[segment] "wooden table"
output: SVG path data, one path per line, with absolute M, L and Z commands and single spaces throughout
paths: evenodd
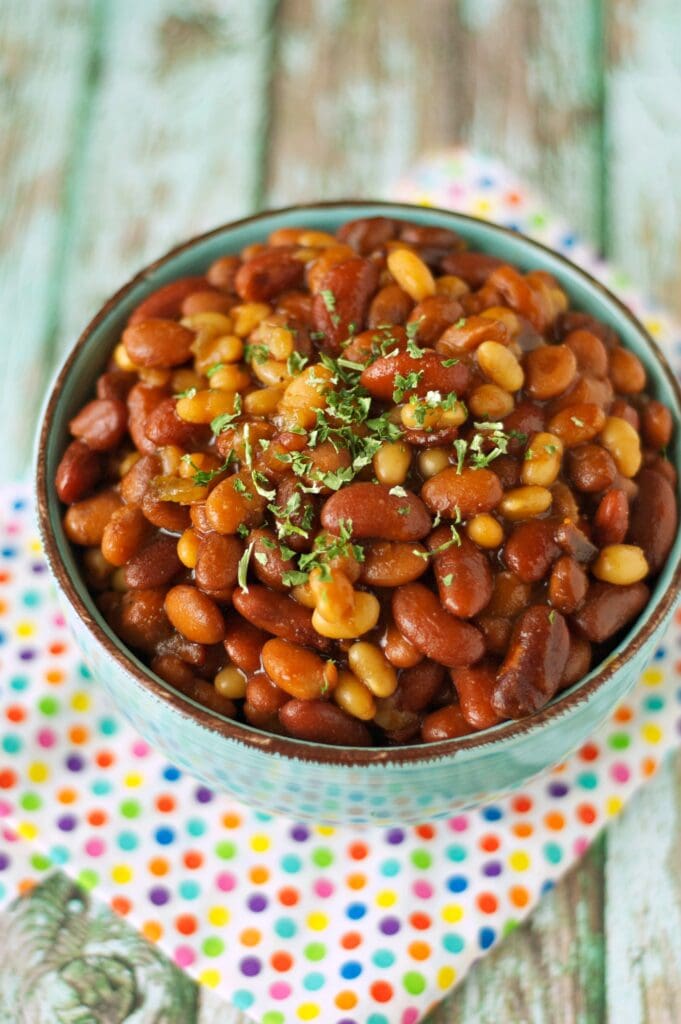
M 303 199 L 375 195 L 425 150 L 459 141 L 499 156 L 543 190 L 549 202 L 653 294 L 681 314 L 681 16 L 675 0 L 231 0 L 4 0 L 0 5 L 1 134 L 0 287 L 4 329 L 0 349 L 0 401 L 4 426 L 0 479 L 25 470 L 40 401 L 53 366 L 104 298 L 144 263 L 184 237 L 254 209 Z M 681 1019 L 681 815 L 681 769 L 678 759 L 645 789 L 578 867 L 542 904 L 531 920 L 473 970 L 468 979 L 432 1018 L 433 1024 L 505 1022 L 678 1024 Z

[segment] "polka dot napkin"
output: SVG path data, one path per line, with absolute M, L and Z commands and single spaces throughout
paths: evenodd
M 57 605 L 36 538 L 29 490 L 15 486 L 0 493 L 0 892 L 9 898 L 58 865 L 112 906 L 186 971 L 262 1024 L 320 1021 L 326 1024 L 413 1024 L 465 974 L 470 964 L 518 923 L 556 879 L 582 854 L 594 836 L 680 740 L 681 695 L 677 676 L 681 623 L 678 619 L 632 694 L 594 738 L 567 763 L 508 798 L 437 824 L 390 830 L 316 827 L 257 813 L 203 787 L 163 760 L 114 711 L 80 660 Z M 500 167 L 456 151 L 429 161 L 398 187 L 399 197 L 462 209 L 519 227 L 588 265 L 629 299 L 661 342 L 678 356 L 680 340 L 662 314 L 653 314 L 629 294 L 627 282 L 596 260 L 593 254 Z

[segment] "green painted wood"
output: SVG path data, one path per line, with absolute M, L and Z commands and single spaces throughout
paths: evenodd
M 24 469 L 31 449 L 38 409 L 44 392 L 46 366 L 56 330 L 64 248 L 63 217 L 70 177 L 77 159 L 78 126 L 90 68 L 97 9 L 83 0 L 26 3 L 22 0 L 8 0 L 0 5 L 0 179 L 3 188 L 0 203 L 0 303 L 5 323 L 0 349 L 0 403 L 3 410 L 4 435 L 0 458 L 0 478 L 16 475 Z

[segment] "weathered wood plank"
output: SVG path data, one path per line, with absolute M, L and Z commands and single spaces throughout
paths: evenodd
M 3 411 L 3 443 L 0 452 L 0 478 L 4 479 L 22 472 L 31 448 L 37 413 L 45 383 L 45 351 L 55 330 L 63 254 L 62 211 L 70 173 L 78 156 L 74 153 L 82 98 L 91 61 L 91 46 L 96 23 L 96 8 L 84 0 L 40 0 L 28 4 L 22 0 L 8 0 L 0 5 L 0 177 L 3 197 L 0 206 L 0 306 L 4 313 L 4 329 L 0 352 L 0 406 Z

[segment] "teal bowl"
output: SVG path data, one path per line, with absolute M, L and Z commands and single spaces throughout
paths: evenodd
M 608 659 L 541 711 L 521 721 L 508 723 L 464 738 L 427 745 L 369 749 L 331 747 L 274 736 L 224 718 L 196 704 L 155 675 L 121 643 L 100 615 L 85 585 L 61 524 L 62 511 L 53 486 L 55 471 L 68 439 L 67 422 L 88 398 L 132 309 L 151 291 L 180 276 L 200 273 L 218 256 L 258 241 L 276 228 L 301 225 L 332 231 L 347 219 L 382 214 L 455 229 L 472 245 L 526 269 L 542 269 L 555 275 L 576 308 L 594 315 L 612 326 L 646 366 L 652 392 L 672 409 L 675 423 L 673 458 L 678 466 L 681 452 L 681 395 L 674 375 L 644 328 L 620 302 L 592 278 L 554 252 L 507 229 L 452 212 L 392 203 L 334 202 L 267 212 L 219 228 L 183 244 L 141 272 L 109 301 L 86 328 L 58 374 L 46 402 L 38 439 L 37 488 L 40 524 L 45 550 L 75 636 L 92 671 L 133 726 L 178 766 L 208 785 L 258 809 L 331 824 L 370 824 L 411 823 L 446 816 L 526 783 L 528 779 L 564 759 L 590 736 L 634 684 L 654 652 L 673 611 L 680 585 L 681 540 L 678 536 L 646 610 Z

